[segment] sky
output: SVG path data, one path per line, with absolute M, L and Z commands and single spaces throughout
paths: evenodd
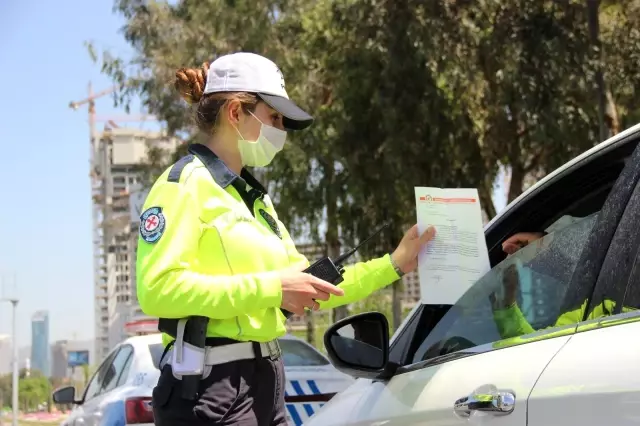
M 86 339 L 93 337 L 93 295 L 90 184 L 88 173 L 89 134 L 86 106 L 76 111 L 68 107 L 69 102 L 86 99 L 89 80 L 96 92 L 111 87 L 109 77 L 101 75 L 99 66 L 91 61 L 83 42 L 91 40 L 100 48 L 107 48 L 118 54 L 127 55 L 129 50 L 118 30 L 124 21 L 112 12 L 112 0 L 71 0 L 51 1 L 31 0 L 0 2 L 0 80 L 3 84 L 0 107 L 0 155 L 3 160 L 0 169 L 0 255 L 0 295 L 18 297 L 18 345 L 30 345 L 30 317 L 37 310 L 48 310 L 50 317 L 50 341 L 68 338 Z M 9 303 L 0 303 L 0 334 L 11 334 L 11 311 Z M 96 102 L 97 115 L 124 114 L 114 109 L 112 99 L 107 95 Z
M 89 165 L 88 127 L 86 106 L 74 111 L 68 107 L 69 102 L 85 99 L 90 80 L 96 92 L 111 87 L 111 82 L 91 60 L 84 45 L 84 41 L 93 41 L 98 48 L 105 48 L 126 58 L 130 51 L 119 32 L 124 20 L 112 13 L 112 0 L 73 0 L 51 1 L 24 0 L 0 2 L 0 80 L 3 84 L 0 107 L 0 143 L 2 163 L 0 169 L 0 256 L 0 297 L 18 297 L 18 346 L 30 346 L 31 333 L 30 318 L 37 310 L 48 310 L 50 318 L 50 342 L 60 339 L 93 339 L 93 286 Z M 0 302 L 0 334 L 11 334 L 11 309 L 9 304 Z M 113 107 L 112 99 L 107 96 L 96 101 L 97 115 L 124 114 Z

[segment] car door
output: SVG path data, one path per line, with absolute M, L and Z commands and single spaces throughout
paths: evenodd
M 565 298 L 571 302 L 590 300 L 597 278 L 593 271 L 599 271 L 608 255 L 608 248 L 630 197 L 637 171 L 624 167 L 630 148 L 637 145 L 636 134 L 633 141 L 623 145 L 627 155 L 613 155 L 611 150 L 584 166 L 572 165 L 574 169 L 539 187 L 505 218 L 494 223 L 493 234 L 486 235 L 493 269 L 475 284 L 452 306 L 423 305 L 394 339 L 389 359 L 400 365 L 392 378 L 384 381 L 360 381 L 334 398 L 307 424 L 316 425 L 428 424 L 433 425 L 492 424 L 523 426 L 527 424 L 527 398 L 545 368 L 575 334 L 589 304 L 573 306 L 567 312 Z M 572 214 L 582 219 L 555 231 L 501 261 L 500 242 L 515 231 L 533 230 L 556 220 L 564 214 Z M 583 250 L 590 254 L 591 273 L 583 273 L 580 280 L 573 280 L 573 275 L 580 263 Z M 590 238 L 595 226 L 598 238 Z
M 123 384 L 121 378 L 126 375 L 130 366 L 133 353 L 133 348 L 129 345 L 123 345 L 119 347 L 102 372 L 101 387 L 99 394 L 89 402 L 91 403 L 85 407 L 85 413 L 84 418 L 86 426 L 98 426 L 103 424 L 103 420 L 111 419 L 118 415 L 124 413 L 111 413 L 106 411 L 108 404 L 110 395 L 118 386 Z
M 591 253 L 583 253 L 584 267 L 576 273 L 578 279 L 583 275 L 597 275 L 597 282 L 589 304 L 589 315 L 578 325 L 576 334 L 556 356 L 545 370 L 534 388 L 529 400 L 529 425 L 534 426 L 544 426 L 562 421 L 563 425 L 599 426 L 605 424 L 620 426 L 640 424 L 640 335 L 640 234 L 637 230 L 640 219 L 640 185 L 635 181 L 635 187 L 618 226 L 601 270 L 595 272 L 587 260 Z M 629 169 L 640 169 L 640 157 L 629 162 Z M 594 240 L 599 237 L 595 231 Z
M 543 260 L 535 256 L 536 244 L 527 247 L 497 266 L 464 294 L 430 332 L 422 333 L 423 326 L 418 323 L 408 358 L 389 381 L 375 381 L 369 384 L 366 391 L 340 394 L 328 403 L 320 414 L 328 413 L 330 418 L 318 419 L 318 424 L 370 425 L 375 424 L 411 425 L 418 424 L 441 425 L 492 424 L 523 426 L 527 424 L 526 399 L 544 368 L 575 331 L 575 324 L 555 325 L 561 315 L 561 300 L 566 292 L 571 291 L 566 280 L 560 280 L 554 275 L 561 266 L 571 270 L 578 262 L 562 256 L 567 246 L 554 239 L 553 254 L 547 253 Z M 518 288 L 515 306 L 504 304 L 503 287 L 510 266 L 517 265 L 526 259 L 529 264 L 540 260 L 528 276 L 523 272 L 516 277 Z M 570 235 L 587 237 L 592 220 L 569 227 L 556 237 Z M 481 412 L 474 409 L 482 400 L 504 401 L 506 411 Z M 521 335 L 519 329 L 510 326 L 519 324 L 531 326 L 530 332 Z M 424 316 L 417 320 L 428 324 L 429 317 L 426 310 Z M 339 405 L 341 409 L 339 414 L 331 410 Z
M 75 409 L 71 416 L 69 423 L 70 426 L 87 426 L 92 423 L 89 423 L 91 414 L 94 410 L 104 382 L 105 374 L 117 351 L 117 349 L 109 354 L 98 368 L 89 381 L 84 392 L 81 405 Z

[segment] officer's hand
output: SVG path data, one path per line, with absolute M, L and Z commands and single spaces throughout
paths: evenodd
M 418 255 L 419 253 L 426 243 L 433 239 L 436 233 L 435 228 L 431 225 L 421 236 L 419 233 L 417 224 L 406 232 L 395 251 L 391 255 L 394 261 L 405 274 L 414 271 L 418 265 Z
M 325 281 L 306 273 L 299 271 L 296 267 L 281 271 L 280 276 L 282 287 L 282 300 L 281 307 L 298 315 L 303 315 L 305 307 L 315 310 L 319 309 L 319 304 L 315 300 L 327 301 L 331 295 L 344 296 L 344 291 L 338 287 Z M 302 267 L 303 270 L 306 266 Z

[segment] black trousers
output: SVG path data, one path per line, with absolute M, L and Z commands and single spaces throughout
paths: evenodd
M 153 391 L 153 409 L 156 426 L 179 426 L 183 425 L 220 426 L 224 425 L 253 426 L 286 426 L 287 422 L 284 398 L 285 376 L 281 358 L 274 360 L 267 357 L 243 360 L 212 366 L 209 374 L 201 380 L 197 399 L 192 401 L 181 398 L 181 380 L 175 379 L 170 365 L 164 365 L 158 383 Z

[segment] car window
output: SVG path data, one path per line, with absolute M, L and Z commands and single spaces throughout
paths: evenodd
M 415 363 L 473 347 L 531 333 L 535 331 L 556 326 L 576 323 L 582 320 L 582 312 L 577 311 L 564 311 L 564 299 L 573 273 L 597 217 L 596 213 L 548 234 L 518 251 L 496 266 L 472 286 L 444 316 L 427 336 L 420 336 L 420 329 L 415 330 L 420 343 L 408 362 Z
M 103 383 L 102 392 L 107 392 L 113 389 L 117 386 L 121 374 L 126 370 L 129 359 L 132 355 L 133 351 L 132 346 L 126 345 L 121 347 L 106 371 Z
M 117 382 L 116 387 L 119 387 L 123 385 L 127 382 L 129 375 L 129 371 L 133 362 L 134 358 L 134 352 L 132 351 L 125 364 L 125 365 L 120 374 Z
M 290 367 L 295 366 L 320 366 L 329 364 L 329 361 L 315 350 L 304 343 L 299 341 L 288 339 L 280 339 L 279 342 L 282 352 L 283 364 Z
M 148 347 L 152 359 L 153 365 L 157 368 L 159 368 L 159 364 L 163 353 L 165 348 L 164 347 L 161 343 L 156 343 L 158 344 L 149 344 Z
M 96 396 L 100 393 L 103 386 L 105 376 L 108 369 L 114 357 L 115 353 L 111 353 L 103 362 L 98 368 L 89 382 L 85 390 L 83 398 L 84 401 L 88 401 Z

